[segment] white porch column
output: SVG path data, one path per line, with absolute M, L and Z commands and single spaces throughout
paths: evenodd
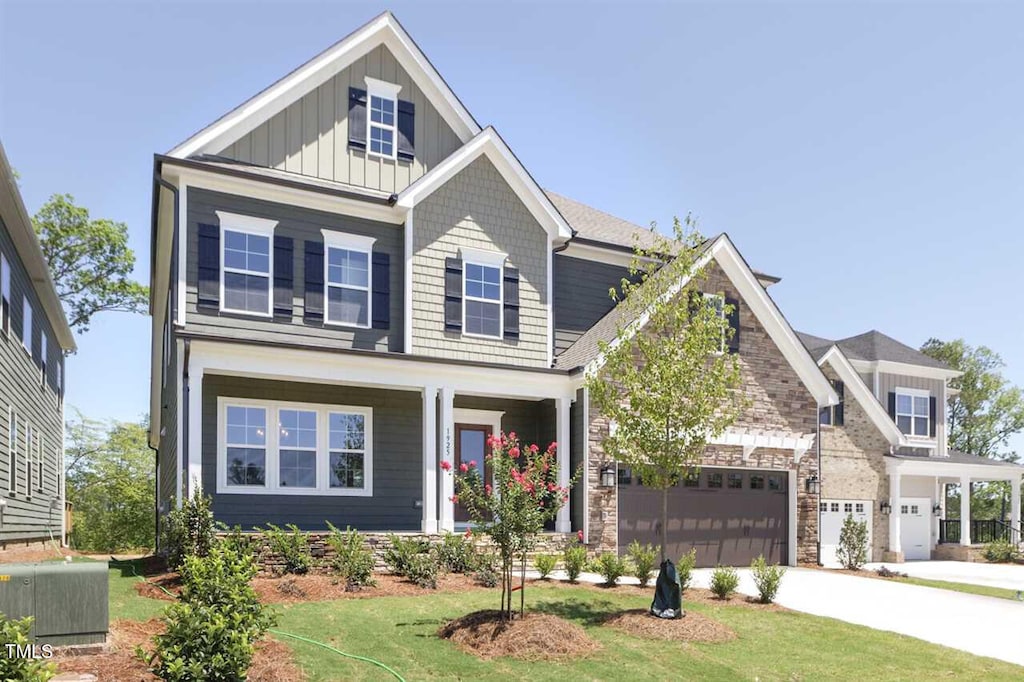
M 188 480 L 185 485 L 189 498 L 194 497 L 202 485 L 202 439 L 203 367 L 189 367 L 188 415 L 189 419 L 188 426 L 188 460 L 187 464 Z M 215 423 L 219 422 L 223 417 L 218 413 Z
M 891 552 L 898 553 L 902 552 L 901 539 L 901 515 L 900 511 L 901 489 L 901 475 L 898 473 L 891 473 L 889 489 L 891 509 L 889 517 L 889 548 Z
M 447 386 L 440 389 L 441 460 L 450 463 L 454 463 L 454 389 Z M 454 493 L 454 475 L 449 472 L 441 472 L 440 530 L 454 531 L 454 504 L 450 501 Z
M 423 399 L 422 414 L 423 424 L 422 433 L 423 467 L 422 514 L 422 532 L 430 534 L 438 532 L 437 479 L 437 396 L 438 388 L 434 386 L 425 386 L 423 390 Z
M 1018 542 L 1024 541 L 1020 534 L 1021 528 L 1021 480 L 1019 476 L 1015 476 L 1011 481 L 1011 512 L 1010 521 L 1015 533 L 1015 540 Z
M 961 532 L 960 545 L 971 545 L 970 528 L 970 499 L 971 495 L 970 476 L 965 475 L 961 477 L 961 509 L 960 514 Z
M 562 487 L 568 486 L 571 477 L 570 468 L 571 451 L 570 446 L 570 412 L 571 398 L 567 397 L 556 398 L 556 425 L 557 443 L 558 485 Z M 556 520 L 556 532 L 563 533 L 571 532 L 570 501 L 560 508 Z

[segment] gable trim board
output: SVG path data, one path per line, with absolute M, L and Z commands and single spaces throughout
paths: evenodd
M 849 361 L 853 368 L 860 372 L 867 373 L 878 372 L 943 380 L 955 378 L 962 376 L 962 372 L 955 370 L 930 367 L 887 360 L 868 361 L 864 360 L 850 359 Z
M 480 132 L 480 126 L 413 40 L 390 11 L 386 11 L 319 54 L 273 84 L 179 144 L 169 152 L 169 157 L 184 158 L 205 153 L 215 153 L 229 145 L 325 82 L 379 45 L 385 45 L 426 96 L 463 143 Z
M 822 357 L 817 364 L 820 366 L 827 362 L 835 371 L 853 396 L 864 409 L 868 417 L 876 427 L 889 441 L 893 446 L 903 446 L 908 445 L 905 437 L 888 414 L 886 410 L 863 381 L 853 365 L 846 357 L 838 347 L 833 345 Z
M 702 268 L 714 259 L 737 289 L 743 299 L 820 406 L 830 406 L 838 403 L 838 397 L 830 383 L 797 336 L 777 306 L 759 282 L 726 233 L 717 236 L 703 255 L 696 260 L 695 268 Z M 605 360 L 601 354 L 584 366 L 573 371 L 581 370 L 587 375 L 599 371 Z M 649 318 L 643 314 L 629 325 L 630 333 L 634 334 L 644 327 Z M 672 297 L 690 281 L 688 276 L 668 291 L 667 296 Z M 609 315 L 616 313 L 614 309 Z

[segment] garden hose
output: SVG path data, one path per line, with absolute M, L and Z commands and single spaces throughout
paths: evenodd
M 291 638 L 300 641 L 315 645 L 333 652 L 344 657 L 372 664 L 388 672 L 401 682 L 406 682 L 404 678 L 397 672 L 383 663 L 366 657 L 347 653 L 324 643 L 291 633 L 275 629 L 267 630 L 273 634 Z M 134 561 L 123 562 L 111 556 L 112 563 L 117 564 L 126 563 L 130 566 L 133 574 L 141 580 L 161 590 L 172 598 L 177 599 L 176 595 L 160 585 L 150 581 L 138 574 Z

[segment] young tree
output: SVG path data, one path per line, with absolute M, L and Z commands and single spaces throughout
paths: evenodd
M 961 377 L 951 380 L 950 385 L 960 391 L 948 399 L 948 438 L 950 448 L 985 457 L 1014 461 L 1020 458 L 1018 454 L 1007 449 L 1009 438 L 1024 430 L 1024 395 L 1019 387 L 1011 385 L 1002 375 L 1000 370 L 1006 365 L 997 353 L 984 346 L 972 347 L 962 339 L 945 342 L 932 337 L 921 348 L 922 352 L 964 373 Z M 1006 482 L 972 484 L 971 499 L 972 516 L 979 518 L 1000 518 L 1009 511 L 1010 490 Z M 959 515 L 959 494 L 946 501 L 951 517 Z
M 75 204 L 72 195 L 54 194 L 33 218 L 33 224 L 71 327 L 75 331 L 87 332 L 92 317 L 99 312 L 113 311 L 145 313 L 148 299 L 148 287 L 131 279 L 136 254 L 128 247 L 128 232 L 126 224 L 105 219 L 91 219 L 88 210 Z
M 67 471 L 67 496 L 74 506 L 75 514 L 71 537 L 72 544 L 76 549 L 105 552 L 154 547 L 154 476 L 152 451 L 147 446 L 148 423 L 113 422 L 110 426 L 77 415 L 67 424 L 68 444 L 66 449 Z
M 606 455 L 638 472 L 645 486 L 662 491 L 661 558 L 666 559 L 668 490 L 689 470 L 696 466 L 708 443 L 733 423 L 746 403 L 739 392 L 740 370 L 737 356 L 726 352 L 731 331 L 727 321 L 731 311 L 722 297 L 705 297 L 701 288 L 707 277 L 701 258 L 706 245 L 689 216 L 684 222 L 674 220 L 674 240 L 663 237 L 652 228 L 653 244 L 648 249 L 636 244 L 629 277 L 622 280 L 620 289 L 609 292 L 622 310 L 614 341 L 599 343 L 603 364 L 586 377 L 592 404 L 614 426 L 602 443 Z

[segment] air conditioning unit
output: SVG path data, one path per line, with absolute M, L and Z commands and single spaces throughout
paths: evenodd
M 33 616 L 32 636 L 36 644 L 67 645 L 105 643 L 109 622 L 108 567 L 105 561 L 73 563 L 53 562 L 10 564 L 0 565 L 0 610 L 9 620 Z

